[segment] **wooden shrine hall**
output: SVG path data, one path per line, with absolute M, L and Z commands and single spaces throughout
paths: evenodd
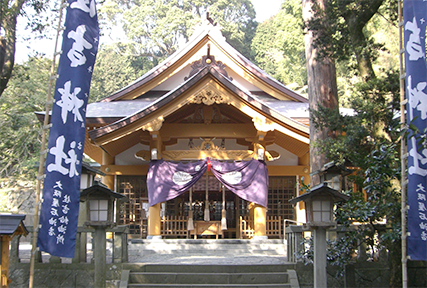
M 298 188 L 302 176 L 309 182 L 309 148 L 308 99 L 293 91 L 274 79 L 252 63 L 226 42 L 219 28 L 207 21 L 198 27 L 189 41 L 166 60 L 126 87 L 95 103 L 89 104 L 87 109 L 85 154 L 101 165 L 101 170 L 105 175 L 102 181 L 111 189 L 130 198 L 116 211 L 119 224 L 129 225 L 132 237 L 152 238 L 169 237 L 198 237 L 253 238 L 282 237 L 284 219 L 304 221 L 299 205 L 296 209 L 287 201 L 299 195 Z M 237 194 L 232 184 L 240 170 L 231 171 L 234 176 L 228 182 L 208 169 L 189 187 L 188 183 L 190 173 L 175 173 L 173 179 L 180 190 L 158 183 L 152 188 L 168 194 L 167 201 L 157 203 L 151 202 L 148 187 L 152 164 L 160 162 L 187 165 L 200 161 L 204 163 L 210 160 L 237 166 L 255 160 L 265 166 L 268 176 L 265 187 L 266 194 L 265 203 L 255 203 L 242 187 Z M 169 172 L 156 172 L 156 177 L 166 177 Z M 256 193 L 260 187 L 248 186 L 247 190 Z

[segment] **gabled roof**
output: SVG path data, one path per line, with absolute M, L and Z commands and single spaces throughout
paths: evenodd
M 301 201 L 305 201 L 305 200 L 317 195 L 327 195 L 333 198 L 334 202 L 339 202 L 348 201 L 350 198 L 350 196 L 343 194 L 336 190 L 329 187 L 328 183 L 324 182 L 317 185 L 311 188 L 309 192 L 303 194 L 290 200 L 289 199 L 289 203 L 294 204 Z
M 105 185 L 104 184 L 99 182 L 95 182 L 93 185 L 81 191 L 80 197 L 81 201 L 85 200 L 85 198 L 92 194 L 108 196 L 109 197 L 120 199 L 122 198 L 124 199 L 128 198 L 124 195 L 119 193 L 114 192 Z
M 0 214 L 0 235 L 9 235 L 20 234 L 24 234 L 24 236 L 28 235 L 28 231 L 25 226 L 23 222 L 23 221 L 26 217 L 26 215 L 14 214 Z
M 168 109 L 169 114 L 177 110 L 181 106 L 189 102 L 192 99 L 179 97 L 192 89 L 204 81 L 213 80 L 236 97 L 249 106 L 258 113 L 278 124 L 276 129 L 287 134 L 296 139 L 307 144 L 309 131 L 307 126 L 284 115 L 255 98 L 249 91 L 244 91 L 243 87 L 239 87 L 232 81 L 219 72 L 215 67 L 207 66 L 185 81 L 175 89 L 164 95 L 150 105 L 131 115 L 113 123 L 95 130 L 89 131 L 90 138 L 97 144 L 102 145 L 109 142 L 140 129 L 144 129 L 143 126 L 149 123 L 150 119 L 148 116 L 154 115 L 160 109 L 179 98 L 178 102 L 174 103 L 173 107 Z M 164 118 L 168 114 L 162 114 Z
M 227 59 L 227 66 L 233 65 L 244 72 L 246 80 L 259 83 L 263 90 L 268 90 L 273 97 L 282 100 L 287 100 L 299 102 L 308 103 L 308 99 L 290 89 L 263 71 L 247 59 L 229 44 L 225 40 L 218 28 L 208 23 L 202 26 L 197 30 L 193 34 L 189 41 L 184 46 L 158 65 L 146 73 L 141 77 L 132 83 L 122 89 L 103 99 L 99 102 L 108 102 L 127 99 L 134 99 L 142 95 L 156 86 L 185 67 L 195 54 L 205 45 L 214 45 Z

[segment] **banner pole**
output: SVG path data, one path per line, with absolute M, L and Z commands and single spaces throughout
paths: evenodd
M 62 24 L 63 10 L 67 5 L 66 0 L 62 0 L 59 9 L 59 15 L 56 38 L 54 50 L 48 83 L 48 89 L 44 120 L 42 130 L 42 139 L 37 180 L 36 193 L 36 198 L 33 229 L 32 242 L 32 246 L 30 258 L 30 265 L 29 288 L 32 288 L 34 284 L 34 276 L 35 256 L 37 252 L 37 243 L 39 224 L 39 214 L 41 198 L 40 196 L 42 184 L 45 176 L 44 172 L 46 149 L 46 145 L 47 131 L 50 127 L 49 123 L 50 121 L 50 116 L 49 114 L 53 103 L 52 96 L 52 91 L 54 83 L 56 79 L 56 58 L 60 53 L 57 52 L 60 35 L 62 31 Z
M 407 186 L 406 163 L 407 153 L 406 140 L 403 135 L 401 138 L 401 182 L 401 229 L 402 233 L 401 237 L 402 271 L 402 288 L 408 288 L 407 267 L 407 226 L 406 228 L 407 214 L 406 192 Z M 404 62 L 403 58 L 405 51 L 403 43 L 403 25 L 404 25 L 402 9 L 402 0 L 398 0 L 399 41 L 399 54 L 400 76 L 400 91 L 401 117 L 400 119 L 402 132 L 405 128 L 406 124 L 405 114 L 407 101 L 405 98 L 405 73 L 403 63 Z

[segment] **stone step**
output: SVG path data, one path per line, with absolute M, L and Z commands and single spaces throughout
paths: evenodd
M 188 273 L 180 272 L 182 273 L 160 272 L 130 272 L 129 283 L 147 284 L 151 283 L 162 284 L 210 284 L 214 285 L 223 284 L 281 284 L 288 282 L 288 275 L 284 272 L 274 272 L 252 273 Z
M 204 273 L 208 271 L 212 273 L 242 273 L 281 272 L 285 272 L 292 269 L 295 269 L 295 264 L 289 263 L 283 264 L 243 265 L 210 265 L 168 264 L 153 264 L 145 265 L 147 264 L 129 263 L 123 263 L 123 270 L 129 270 L 135 272 L 167 272 L 176 273 L 183 272 L 200 273 Z
M 132 253 L 143 255 L 160 254 L 185 254 L 192 255 L 190 254 L 219 255 L 237 255 L 248 254 L 271 255 L 279 255 L 286 256 L 286 249 L 279 248 L 275 249 L 256 249 L 232 248 L 228 248 L 211 249 L 213 250 L 203 248 L 203 247 L 198 248 L 184 247 L 178 248 L 180 247 L 162 247 L 164 248 L 152 249 L 145 248 L 137 249 L 128 249 Z
M 257 241 L 234 239 L 208 240 L 176 239 L 172 239 L 170 240 L 146 240 L 132 241 L 132 245 L 129 246 L 129 249 L 132 253 L 143 254 L 147 255 L 156 253 L 161 254 L 169 254 L 179 252 L 179 253 L 202 254 L 213 255 L 224 254 L 239 255 L 247 253 L 253 254 L 276 255 L 286 255 L 286 246 L 282 240 L 271 240 Z
M 245 287 L 249 288 L 260 287 L 284 287 L 297 288 L 299 287 L 294 270 L 294 264 L 290 263 L 280 264 L 224 265 L 208 265 L 188 264 L 184 265 L 180 264 L 145 264 L 129 263 L 123 265 L 123 270 L 130 271 L 127 283 L 128 287 L 216 287 L 220 288 L 229 287 Z
M 136 287 L 147 288 L 176 288 L 183 287 L 188 288 L 195 287 L 193 288 L 199 287 L 204 288 L 202 287 L 215 288 L 295 288 L 288 284 L 220 284 L 216 285 L 208 284 L 155 284 L 149 283 L 151 284 L 128 284 L 127 288 L 128 287 L 133 287 L 138 288 Z

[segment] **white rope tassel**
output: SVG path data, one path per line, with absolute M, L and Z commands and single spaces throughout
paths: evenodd
M 194 230 L 193 216 L 192 201 L 192 195 L 193 187 L 191 187 L 189 193 L 189 197 L 190 207 L 188 217 L 187 230 L 192 231 L 190 230 Z
M 222 193 L 223 199 L 222 208 L 221 229 L 222 230 L 227 230 L 226 210 L 225 204 L 226 206 L 225 195 L 225 188 L 223 184 L 222 187 Z
M 209 220 L 210 222 L 210 213 L 209 208 L 208 191 L 208 170 L 206 173 L 206 189 L 205 202 L 204 217 L 204 221 L 208 222 Z

